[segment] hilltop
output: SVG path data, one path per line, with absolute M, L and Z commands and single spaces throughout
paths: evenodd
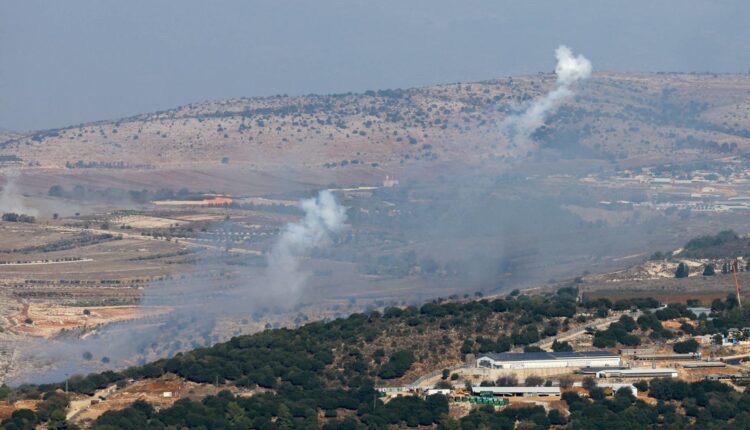
M 547 119 L 546 125 L 533 135 L 531 147 L 510 142 L 500 129 L 503 118 L 554 87 L 554 74 L 513 77 L 481 82 L 449 84 L 414 89 L 369 91 L 361 94 L 286 96 L 235 99 L 188 104 L 179 108 L 110 121 L 103 121 L 29 133 L 0 135 L 2 155 L 19 157 L 23 166 L 76 169 L 170 168 L 235 164 L 262 170 L 283 167 L 313 170 L 359 168 L 396 168 L 416 162 L 457 162 L 471 164 L 524 156 L 535 147 L 543 149 L 534 156 L 550 159 L 584 158 L 639 165 L 663 162 L 720 158 L 750 148 L 750 75 L 636 74 L 598 73 L 578 88 L 576 97 Z

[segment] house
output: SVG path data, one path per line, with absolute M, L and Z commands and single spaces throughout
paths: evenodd
M 573 368 L 596 367 L 617 367 L 621 365 L 620 355 L 606 351 L 586 351 L 582 352 L 540 352 L 518 353 L 488 353 L 480 355 L 477 359 L 477 367 L 496 369 L 528 369 L 551 368 Z

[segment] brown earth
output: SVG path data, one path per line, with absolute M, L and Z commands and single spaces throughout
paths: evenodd
M 9 318 L 11 324 L 9 328 L 14 333 L 47 338 L 57 335 L 63 330 L 84 329 L 92 329 L 96 326 L 118 321 L 124 321 L 149 318 L 168 314 L 172 309 L 165 307 L 126 306 L 88 307 L 90 308 L 59 306 L 54 304 L 47 303 L 43 304 L 25 304 L 21 312 Z M 26 319 L 30 319 L 34 322 L 30 324 L 25 323 Z M 84 314 L 84 310 L 88 310 L 90 315 Z

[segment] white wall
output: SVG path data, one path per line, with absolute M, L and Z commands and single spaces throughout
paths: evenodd
M 506 369 L 518 369 L 541 368 L 559 368 L 574 367 L 578 368 L 585 367 L 615 367 L 620 365 L 620 357 L 613 357 L 611 358 L 598 358 L 594 359 L 586 358 L 573 358 L 562 360 L 544 360 L 522 361 L 491 361 L 493 367 L 498 367 Z M 486 358 L 481 361 L 488 360 Z

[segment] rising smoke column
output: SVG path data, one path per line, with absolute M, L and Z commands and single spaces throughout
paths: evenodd
M 557 77 L 556 88 L 541 98 L 534 101 L 525 111 L 520 114 L 508 116 L 503 123 L 503 129 L 511 140 L 519 139 L 526 140 L 536 130 L 543 125 L 548 113 L 552 112 L 560 103 L 574 94 L 570 87 L 575 83 L 589 78 L 592 70 L 591 62 L 582 55 L 574 56 L 570 48 L 561 44 L 555 51 L 557 62 L 555 70 Z
M 309 254 L 312 249 L 323 245 L 330 240 L 330 235 L 342 231 L 346 217 L 346 208 L 338 204 L 331 190 L 324 190 L 319 192 L 317 198 L 301 200 L 300 205 L 305 214 L 304 218 L 296 223 L 291 223 L 285 226 L 278 240 L 268 255 L 268 273 L 269 291 L 273 296 L 293 299 L 299 297 L 306 276 L 299 271 L 299 262 L 301 258 Z
M 14 213 L 34 216 L 38 216 L 39 213 L 36 209 L 26 206 L 24 197 L 19 190 L 16 182 L 20 174 L 18 170 L 12 169 L 5 174 L 5 183 L 0 194 L 0 212 L 5 213 Z
M 347 209 L 339 204 L 330 190 L 323 190 L 314 198 L 302 200 L 299 204 L 305 215 L 299 222 L 286 224 L 267 256 L 267 271 L 265 276 L 247 276 L 245 285 L 229 291 L 212 291 L 202 282 L 165 281 L 149 287 L 141 301 L 141 306 L 163 306 L 174 307 L 172 312 L 162 324 L 107 325 L 97 330 L 95 335 L 79 339 L 72 338 L 40 340 L 21 349 L 18 354 L 23 359 L 45 364 L 44 369 L 10 378 L 10 383 L 32 382 L 41 383 L 61 381 L 70 375 L 121 367 L 125 364 L 134 364 L 132 360 L 140 355 L 139 347 L 154 344 L 165 345 L 174 340 L 205 331 L 212 332 L 215 319 L 246 317 L 261 308 L 289 309 L 295 306 L 301 298 L 306 276 L 299 269 L 300 261 L 316 247 L 325 246 L 334 234 L 344 229 Z M 91 352 L 96 359 L 91 361 L 81 360 L 84 352 Z M 112 360 L 105 365 L 96 360 L 105 355 Z

